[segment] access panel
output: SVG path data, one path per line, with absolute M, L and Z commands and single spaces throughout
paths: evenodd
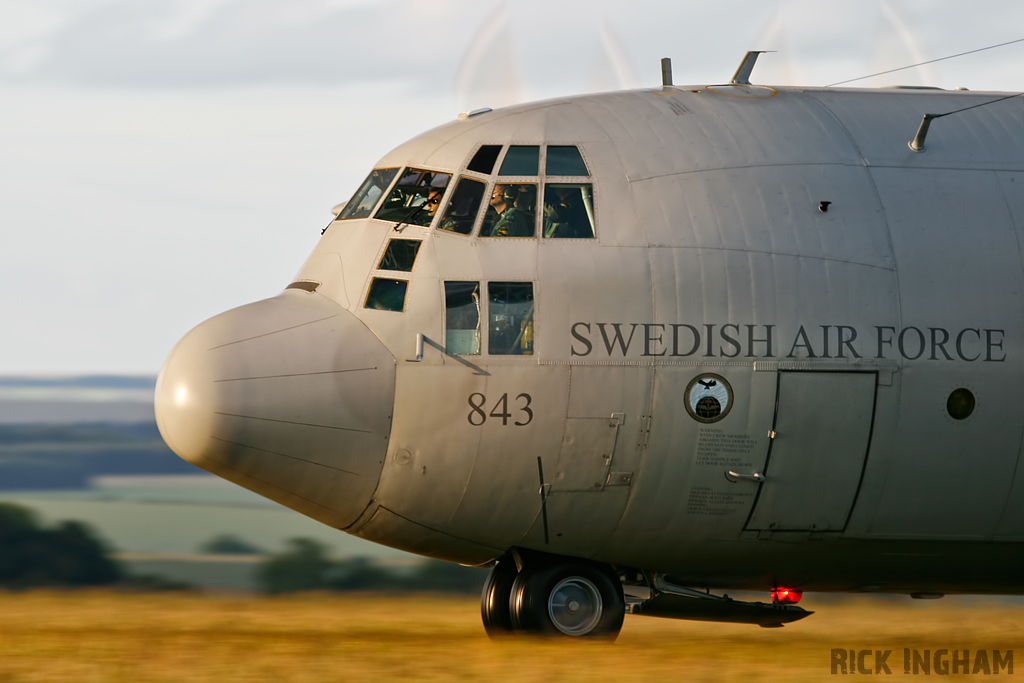
M 877 380 L 876 372 L 838 372 L 780 371 L 774 433 L 757 501 L 746 528 L 758 530 L 843 531 L 856 497 L 871 438 Z
M 620 421 L 616 418 L 571 418 L 566 420 L 563 440 L 552 482 L 552 491 L 599 491 L 604 489 L 615 450 Z

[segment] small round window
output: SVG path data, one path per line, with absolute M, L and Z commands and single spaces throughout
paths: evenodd
M 946 406 L 948 414 L 954 419 L 959 420 L 965 419 L 971 415 L 976 405 L 976 401 L 973 394 L 970 390 L 961 387 L 954 390 L 948 397 Z

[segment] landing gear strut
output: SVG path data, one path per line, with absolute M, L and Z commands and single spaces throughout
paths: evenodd
M 507 556 L 492 569 L 482 593 L 482 612 L 485 628 L 490 637 L 515 632 L 550 636 L 600 638 L 614 640 L 622 626 L 625 610 L 622 586 L 616 574 L 606 565 L 575 560 L 536 560 L 516 572 L 517 565 Z

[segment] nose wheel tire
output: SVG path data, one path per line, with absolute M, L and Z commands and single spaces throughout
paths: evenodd
M 489 637 L 494 638 L 509 635 L 514 632 L 510 610 L 510 598 L 512 587 L 517 575 L 517 566 L 511 557 L 504 557 L 491 570 L 485 582 L 481 596 L 481 613 L 485 631 Z
M 625 610 L 621 583 L 610 569 L 604 566 L 579 563 L 568 563 L 532 569 L 526 568 L 516 576 L 511 592 L 510 609 L 512 626 L 515 630 L 555 636 L 615 639 L 622 626 Z

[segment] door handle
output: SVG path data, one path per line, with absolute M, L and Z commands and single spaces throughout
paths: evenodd
M 424 335 L 421 333 L 417 333 L 415 345 L 416 357 L 413 359 L 407 359 L 407 362 L 420 362 L 423 360 L 424 350 Z
M 766 481 L 766 478 L 761 474 L 756 472 L 752 474 L 745 474 L 732 471 L 726 471 L 726 478 L 734 482 L 737 480 L 743 480 L 752 481 L 756 483 L 762 483 Z

